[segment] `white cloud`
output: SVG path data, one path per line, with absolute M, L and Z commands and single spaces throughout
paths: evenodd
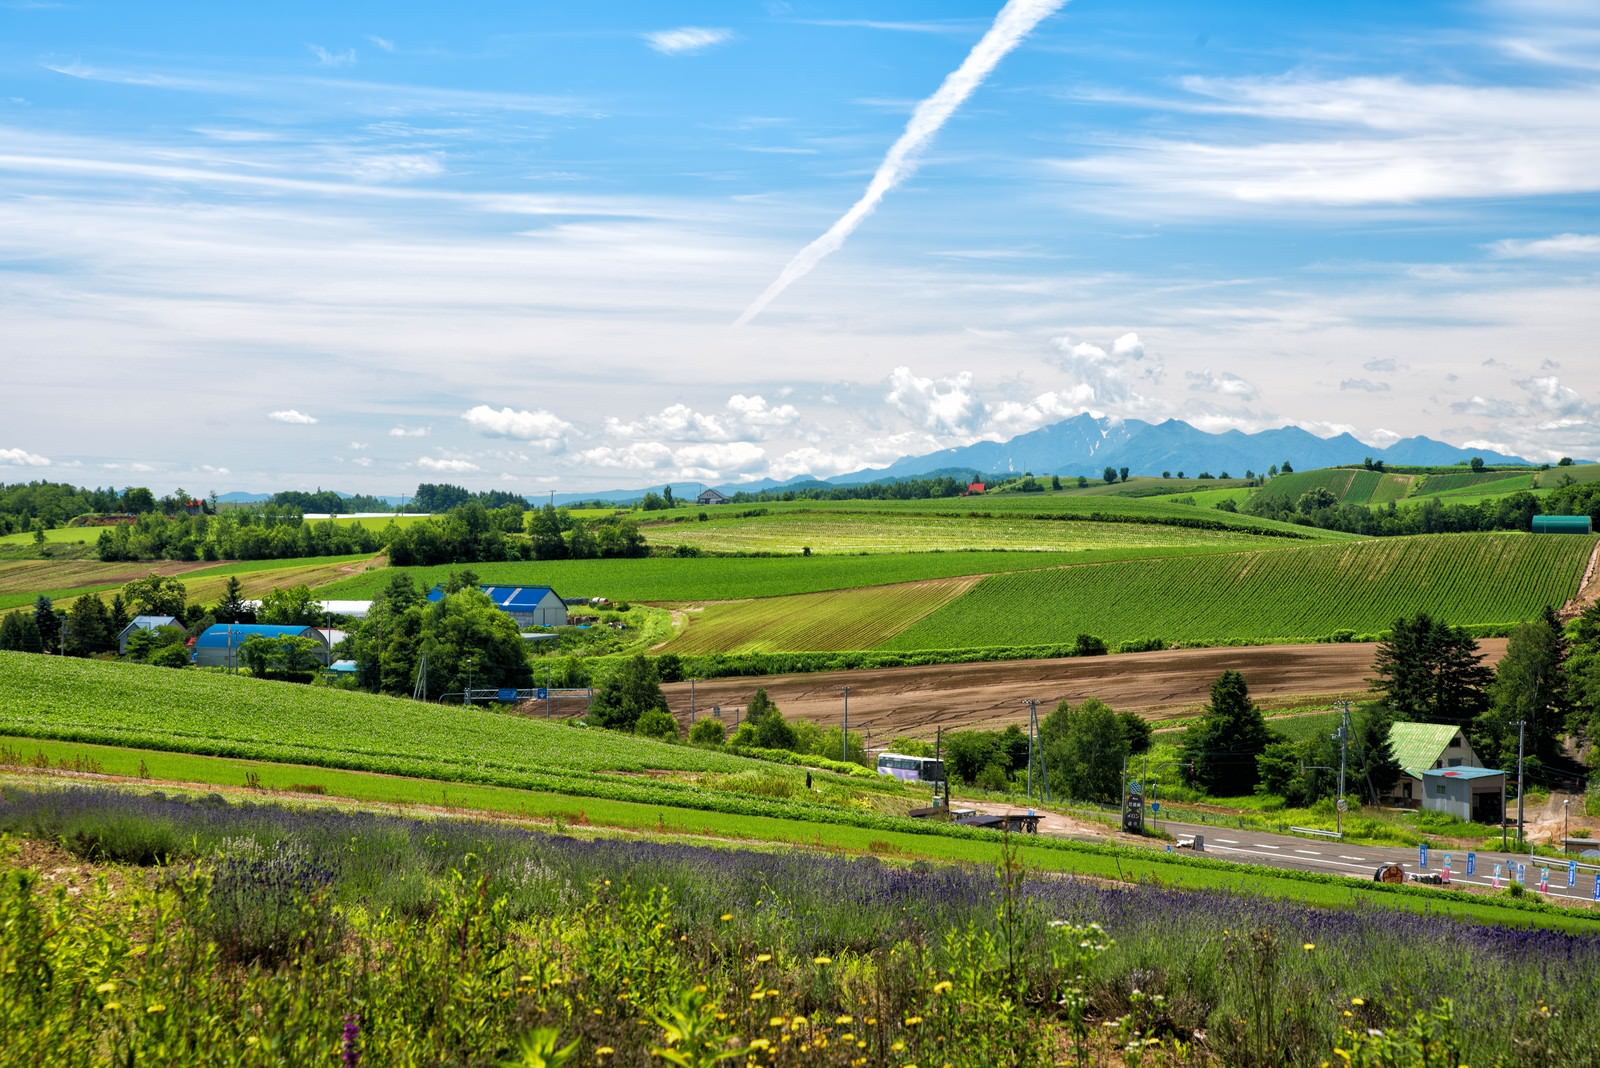
M 1398 368 L 1397 360 L 1390 358 L 1375 358 L 1367 361 L 1362 365 L 1364 370 L 1380 373 L 1388 373 L 1395 372 Z
M 1504 258 L 1574 258 L 1600 255 L 1600 234 L 1565 233 L 1542 239 L 1507 239 L 1495 242 L 1487 246 L 1494 255 Z
M 651 48 L 661 53 L 672 55 L 695 53 L 729 41 L 734 35 L 729 29 L 686 26 L 673 29 L 647 33 L 642 36 Z
M 0 448 L 0 464 L 20 466 L 51 466 L 51 460 L 46 457 L 18 448 Z
M 396 51 L 396 46 L 393 40 L 374 34 L 367 34 L 366 39 L 376 47 L 385 52 L 392 53 Z
M 766 452 L 759 446 L 749 442 L 709 443 L 690 444 L 673 447 L 661 442 L 638 442 L 620 447 L 602 446 L 586 450 L 576 457 L 580 463 L 594 468 L 625 471 L 643 477 L 706 480 L 718 480 L 741 476 L 747 477 L 759 475 L 767 468 Z
M 348 444 L 350 449 L 358 451 L 369 448 L 369 444 L 353 441 Z
M 229 468 L 210 465 L 208 464 L 202 464 L 199 469 L 203 473 L 214 475 L 227 475 L 231 473 Z
M 366 468 L 370 467 L 374 463 L 371 457 L 358 457 L 351 460 L 351 463 L 359 467 Z
M 516 410 L 509 407 L 496 409 L 486 405 L 478 405 L 463 413 L 462 417 L 471 427 L 486 435 L 510 438 L 537 444 L 553 452 L 574 429 L 572 425 L 549 411 L 543 410 Z
M 416 466 L 421 469 L 432 472 L 463 473 L 474 472 L 480 470 L 479 465 L 463 459 L 426 457 L 419 458 L 416 462 Z
M 353 65 L 357 59 L 355 49 L 347 49 L 341 52 L 333 52 L 320 45 L 310 44 L 306 46 L 316 59 L 319 66 L 335 68 Z
M 1344 391 L 1362 391 L 1370 393 L 1387 392 L 1391 390 L 1390 384 L 1385 382 L 1375 382 L 1368 379 L 1353 378 L 1342 380 L 1339 388 Z
M 727 407 L 744 426 L 758 428 L 771 428 L 791 425 L 799 419 L 799 410 L 790 404 L 771 405 L 760 395 L 733 394 L 727 402 Z
M 908 366 L 900 366 L 891 371 L 887 400 L 902 415 L 927 431 L 942 437 L 972 438 L 981 426 L 984 415 L 984 406 L 973 390 L 974 376 L 969 370 L 951 376 L 936 378 L 925 378 L 915 375 Z
M 726 441 L 733 437 L 732 431 L 723 419 L 716 415 L 697 412 L 685 404 L 672 404 L 657 414 L 626 422 L 610 416 L 605 421 L 605 432 L 608 437 L 628 439 L 663 439 L 671 441 Z
M 294 409 L 287 409 L 269 412 L 267 418 L 282 423 L 294 425 L 315 425 L 319 420 L 315 417 Z
M 1186 372 L 1185 377 L 1191 382 L 1190 391 L 1211 393 L 1248 400 L 1254 399 L 1258 393 L 1256 387 L 1245 379 L 1231 372 L 1217 373 L 1208 368 L 1200 372 Z
M 1298 76 L 1275 78 L 1186 78 L 1180 83 L 1189 96 L 1166 102 L 1169 110 L 1188 115 L 1185 138 L 1132 139 L 1109 151 L 1055 164 L 1073 177 L 1146 193 L 1135 204 L 1123 195 L 1121 209 L 1186 213 L 1213 211 L 1220 204 L 1263 206 L 1324 206 L 1409 205 L 1439 199 L 1549 195 L 1600 191 L 1600 85 L 1541 87 L 1420 83 L 1393 76 L 1322 80 Z M 1209 140 L 1197 114 L 1226 118 Z
M 388 430 L 388 436 L 395 438 L 420 438 L 429 436 L 432 428 L 427 426 L 409 427 L 402 425 L 397 425 Z M 363 446 L 351 446 L 355 447 L 365 447 Z
M 1128 409 L 1142 407 L 1146 402 L 1136 385 L 1159 382 L 1163 368 L 1158 360 L 1147 360 L 1145 348 L 1137 333 L 1122 334 L 1113 342 L 1110 351 L 1089 342 L 1074 342 L 1066 335 L 1052 340 L 1058 354 L 1054 361 L 1078 382 L 1079 387 L 1072 394 L 1084 407 Z
M 1529 397 L 1531 405 L 1536 412 L 1546 415 L 1560 417 L 1586 417 L 1594 414 L 1594 407 L 1584 401 L 1578 392 L 1562 384 L 1555 375 L 1521 380 L 1516 383 Z

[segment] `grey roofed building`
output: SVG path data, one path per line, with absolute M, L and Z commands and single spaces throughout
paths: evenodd
M 722 504 L 727 503 L 728 498 L 713 488 L 706 488 L 700 493 L 696 499 L 697 505 L 705 505 Z
M 181 630 L 183 626 L 175 617 L 169 616 L 140 615 L 136 617 L 118 633 L 118 651 L 120 656 L 126 654 L 128 639 L 138 630 L 153 631 L 161 627 L 175 627 Z

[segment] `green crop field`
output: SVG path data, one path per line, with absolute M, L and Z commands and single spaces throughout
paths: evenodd
M 45 531 L 46 545 L 81 544 L 95 544 L 103 527 L 57 527 Z M 34 534 L 24 531 L 0 536 L 0 546 L 20 546 L 31 547 L 34 543 Z
M 1534 474 L 1536 488 L 1549 489 L 1565 484 L 1565 480 L 1569 479 L 1574 482 L 1581 483 L 1600 481 L 1600 464 L 1575 464 L 1564 467 L 1556 466 Z
M 392 524 L 402 527 L 406 527 L 432 519 L 431 516 L 411 515 L 407 516 L 372 516 L 354 517 L 340 516 L 330 520 L 319 520 L 307 521 L 312 523 L 329 522 L 346 526 L 358 526 L 377 531 L 381 531 Z
M 1329 468 L 1289 473 L 1274 478 L 1256 492 L 1264 498 L 1278 498 L 1293 503 L 1304 493 L 1320 488 L 1329 490 L 1341 503 L 1363 505 L 1399 500 L 1412 491 L 1417 480 L 1414 475 L 1379 472 L 1360 468 Z
M 313 587 L 339 579 L 348 578 L 368 565 L 370 557 L 359 555 L 216 563 L 161 561 L 104 563 L 97 561 L 28 561 L 0 562 L 0 612 L 32 603 L 40 593 L 50 596 L 58 607 L 66 608 L 76 596 L 115 591 L 128 582 L 154 573 L 177 577 L 184 583 L 190 603 L 219 600 L 230 575 L 239 577 L 246 596 L 257 597 L 276 588 L 305 584 Z
M 1035 551 L 1128 548 L 1161 548 L 1261 542 L 1260 536 L 1235 528 L 1211 530 L 1155 523 L 1055 522 L 1020 513 L 1003 513 L 989 518 L 936 512 L 918 515 L 868 511 L 783 512 L 777 514 L 645 525 L 642 532 L 652 544 L 690 546 L 716 553 L 801 553 L 805 547 L 818 554 L 840 554 L 979 550 L 992 549 Z
M 408 573 L 425 589 L 445 580 L 452 571 L 469 566 L 485 584 L 551 585 L 566 597 L 606 596 L 614 600 L 672 603 L 746 599 L 1022 570 L 1110 559 L 1138 558 L 1201 550 L 1111 550 L 1068 552 L 981 552 L 913 553 L 827 557 L 794 555 L 770 557 L 656 557 L 636 559 L 574 560 L 375 569 L 320 587 L 317 593 L 328 598 L 374 598 L 396 573 Z M 1225 546 L 1206 551 L 1231 551 Z
M 1465 534 L 1388 538 L 1344 545 L 1298 546 L 1273 551 L 1070 567 L 992 577 L 885 643 L 883 649 L 908 650 L 971 647 L 979 635 L 987 646 L 1031 645 L 1068 640 L 1077 632 L 1091 632 L 1111 642 L 1151 637 L 1186 643 L 1237 643 L 1311 639 L 1347 629 L 1362 633 L 1379 633 L 1400 616 L 1423 610 L 1458 625 L 1512 624 L 1531 617 L 1548 605 L 1559 606 L 1574 594 L 1597 539 L 1590 537 L 1546 537 L 1518 534 Z
M 691 615 L 687 630 L 665 647 L 665 651 L 684 654 L 719 652 L 825 651 L 839 649 L 868 649 L 880 645 L 921 618 L 963 595 L 979 580 L 968 577 L 779 597 L 712 605 Z

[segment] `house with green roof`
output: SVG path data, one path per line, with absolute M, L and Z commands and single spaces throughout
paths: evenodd
M 1430 770 L 1455 767 L 1478 768 L 1482 766 L 1461 729 L 1453 725 L 1412 722 L 1397 722 L 1391 725 L 1389 739 L 1395 758 L 1402 770 L 1395 787 L 1394 800 L 1406 805 L 1418 805 L 1423 799 L 1423 775 Z

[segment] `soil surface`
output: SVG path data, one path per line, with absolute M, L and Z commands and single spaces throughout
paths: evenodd
M 1173 650 L 1096 657 L 990 662 L 706 680 L 693 684 L 697 719 L 721 705 L 723 721 L 730 726 L 757 688 L 765 688 L 787 717 L 807 719 L 823 725 L 837 725 L 841 718 L 844 687 L 849 686 L 850 728 L 884 736 L 932 737 L 935 728 L 989 728 L 1027 722 L 1027 700 L 1037 700 L 1041 718 L 1063 698 L 1075 703 L 1093 695 L 1119 710 L 1133 710 L 1154 721 L 1194 713 L 1206 703 L 1211 685 L 1224 669 L 1243 672 L 1254 698 L 1269 707 L 1286 707 L 1340 696 L 1355 697 L 1367 694 L 1376 644 L 1348 643 Z M 690 683 L 663 686 L 674 713 L 687 722 L 690 706 Z M 1479 644 L 1489 664 L 1496 664 L 1505 651 L 1505 639 L 1484 639 Z

